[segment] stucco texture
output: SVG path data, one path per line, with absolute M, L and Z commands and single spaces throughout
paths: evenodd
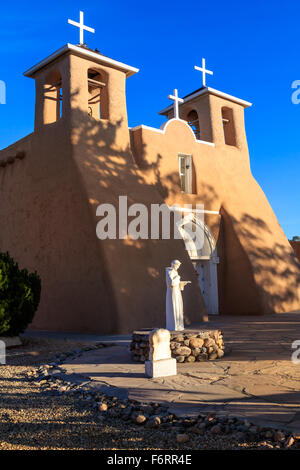
M 22 149 L 26 156 L 0 168 L 0 251 L 9 251 L 22 267 L 38 271 L 42 279 L 42 295 L 39 309 L 31 327 L 36 329 L 93 333 L 127 333 L 137 328 L 165 327 L 165 269 L 173 258 L 181 259 L 181 278 L 193 282 L 184 291 L 185 320 L 187 325 L 201 321 L 207 313 L 195 273 L 182 240 L 99 240 L 96 235 L 97 216 L 96 209 L 99 204 L 112 202 L 117 208 L 119 196 L 127 195 L 129 204 L 143 203 L 150 209 L 151 203 L 204 204 L 206 210 L 219 211 L 220 215 L 206 214 L 205 221 L 216 241 L 220 260 L 218 268 L 220 314 L 260 314 L 295 310 L 299 308 L 299 264 L 264 194 L 251 174 L 245 133 L 242 107 L 233 104 L 236 127 L 237 147 L 225 145 L 219 113 L 223 101 L 214 96 L 203 96 L 198 103 L 202 122 L 206 118 L 206 138 L 216 145 L 210 146 L 196 141 L 190 127 L 181 120 L 170 120 L 163 132 L 140 128 L 132 131 L 128 129 L 125 86 L 126 76 L 124 71 L 68 53 L 38 71 L 33 77 L 36 81 L 35 133 L 0 152 L 0 164 Z M 106 87 L 105 119 L 100 120 L 88 115 L 88 99 L 87 72 L 92 68 L 100 72 Z M 192 154 L 194 167 L 193 194 L 181 193 L 178 171 L 178 153 Z M 55 122 L 53 118 L 54 109 L 44 86 L 50 76 L 60 77 L 62 85 L 62 117 Z

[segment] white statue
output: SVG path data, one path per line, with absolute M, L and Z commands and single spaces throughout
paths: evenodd
M 181 262 L 177 260 L 173 260 L 171 263 L 171 267 L 166 268 L 166 281 L 167 285 L 166 304 L 166 329 L 172 331 L 179 331 L 184 330 L 183 303 L 181 291 L 183 291 L 185 286 L 192 282 L 188 281 L 180 281 L 180 277 L 178 273 L 178 270 L 181 264 Z

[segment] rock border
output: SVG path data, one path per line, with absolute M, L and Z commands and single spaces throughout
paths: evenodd
M 205 436 L 212 436 L 222 439 L 222 436 L 226 436 L 241 444 L 241 448 L 244 443 L 253 443 L 255 448 L 268 449 L 281 449 L 300 448 L 300 433 L 287 432 L 282 429 L 275 429 L 254 424 L 245 419 L 241 419 L 227 414 L 217 414 L 213 412 L 199 414 L 197 417 L 184 416 L 180 417 L 168 411 L 169 405 L 154 402 L 144 403 L 129 399 L 120 399 L 115 396 L 111 396 L 91 388 L 88 383 L 80 384 L 68 382 L 64 377 L 63 361 L 69 358 L 80 357 L 82 353 L 90 350 L 113 346 L 115 343 L 98 343 L 93 346 L 75 350 L 69 353 L 64 353 L 54 357 L 53 361 L 33 369 L 25 374 L 28 380 L 33 381 L 43 392 L 53 396 L 67 394 L 72 396 L 86 406 L 91 407 L 98 415 L 99 423 L 115 419 L 119 419 L 140 426 L 163 430 L 176 440 L 177 444 L 183 446 L 191 441 L 194 435 Z
M 224 356 L 225 350 L 222 331 L 220 330 L 185 330 L 181 332 L 171 332 L 171 340 L 170 344 L 172 356 L 179 363 L 184 363 L 199 362 L 209 360 L 215 360 Z M 133 331 L 130 347 L 132 358 L 135 362 L 144 362 L 149 359 L 150 348 L 149 339 L 149 335 L 152 330 L 149 329 L 145 330 Z

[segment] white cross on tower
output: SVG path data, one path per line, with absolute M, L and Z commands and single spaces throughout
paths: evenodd
M 168 98 L 174 101 L 173 110 L 174 108 L 174 117 L 175 119 L 179 119 L 179 103 L 183 103 L 184 101 L 184 100 L 178 97 L 178 90 L 176 89 L 174 89 L 174 95 L 168 95 Z
M 95 29 L 88 27 L 84 25 L 84 14 L 81 10 L 80 13 L 80 21 L 79 23 L 72 20 L 68 19 L 68 23 L 77 27 L 80 29 L 80 42 L 79 40 L 80 45 L 84 44 L 84 30 L 88 31 L 92 33 L 95 33 Z
M 206 74 L 214 75 L 213 74 L 213 72 L 205 68 L 205 58 L 202 58 L 202 67 L 196 66 L 194 66 L 194 70 L 195 69 L 202 72 L 203 82 L 203 87 L 206 87 Z

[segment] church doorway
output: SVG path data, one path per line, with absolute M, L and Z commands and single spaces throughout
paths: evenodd
M 208 227 L 204 223 L 202 227 L 204 237 L 203 238 L 203 245 L 201 249 L 197 249 L 195 245 L 194 246 L 187 231 L 185 231 L 184 226 L 180 226 L 179 230 L 185 242 L 188 240 L 188 252 L 192 263 L 197 274 L 198 281 L 208 314 L 219 314 L 218 289 L 217 264 L 219 263 L 215 241 Z M 193 219 L 191 224 L 199 224 L 199 220 Z

